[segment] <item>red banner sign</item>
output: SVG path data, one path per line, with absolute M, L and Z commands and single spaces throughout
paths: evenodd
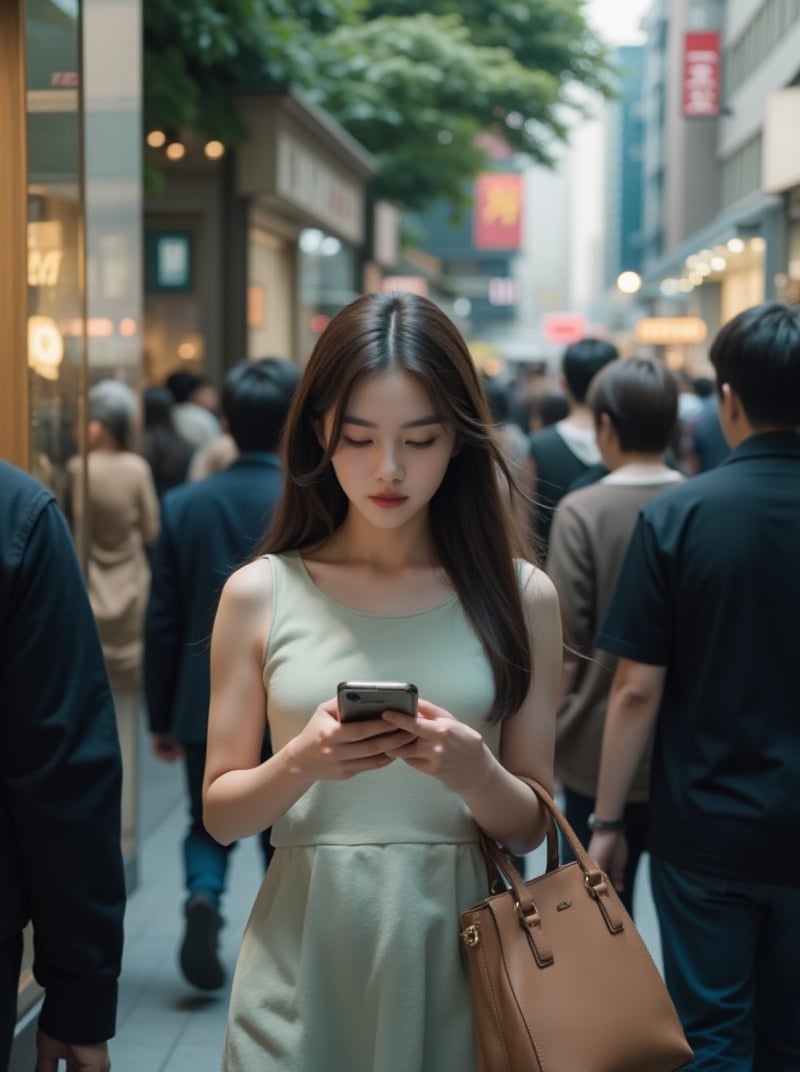
M 543 339 L 549 343 L 557 343 L 567 345 L 579 341 L 587 335 L 587 322 L 586 317 L 578 313 L 564 312 L 552 312 L 543 314 L 541 320 L 541 328 Z
M 473 244 L 477 250 L 519 250 L 521 241 L 522 193 L 522 177 L 518 173 L 483 173 L 478 177 L 475 187 L 475 204 L 473 226 Z
M 687 117 L 713 117 L 719 115 L 720 103 L 720 35 L 716 32 L 691 32 L 685 34 L 684 52 L 683 99 L 683 114 Z

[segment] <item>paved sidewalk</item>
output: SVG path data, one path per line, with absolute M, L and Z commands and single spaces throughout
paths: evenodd
M 125 949 L 121 979 L 117 1037 L 110 1044 L 114 1072 L 215 1072 L 219 1070 L 228 1003 L 228 988 L 208 996 L 191 988 L 183 979 L 177 961 L 178 946 L 183 932 L 183 877 L 181 844 L 186 822 L 181 766 L 161 764 L 152 757 L 144 740 L 141 753 L 142 800 L 142 841 L 138 889 L 130 896 L 126 916 Z M 227 923 L 222 933 L 223 958 L 231 976 L 243 931 L 261 879 L 261 858 L 255 838 L 238 845 L 232 857 L 228 891 L 222 909 Z
M 212 996 L 200 994 L 184 982 L 177 965 L 177 950 L 183 927 L 182 906 L 183 902 L 181 841 L 185 823 L 181 766 L 162 765 L 152 757 L 144 740 L 141 756 L 142 787 L 142 846 L 140 862 L 139 888 L 130 896 L 126 919 L 126 945 L 120 988 L 118 1035 L 111 1045 L 113 1072 L 219 1072 L 228 1000 L 228 988 Z M 241 936 L 260 881 L 261 864 L 257 841 L 250 839 L 239 846 L 233 855 L 228 893 L 222 910 L 227 922 L 222 936 L 224 960 L 232 974 Z M 636 890 L 639 926 L 658 964 L 660 952 L 648 884 Z M 540 852 L 529 859 L 529 876 L 542 870 Z

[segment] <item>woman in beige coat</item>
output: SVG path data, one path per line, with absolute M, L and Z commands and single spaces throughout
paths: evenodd
M 143 654 L 143 623 L 151 575 L 145 548 L 155 543 L 159 526 L 159 507 L 150 469 L 145 459 L 128 449 L 136 416 L 136 398 L 130 389 L 120 381 L 104 380 L 90 389 L 88 396 L 88 496 L 85 492 L 82 460 L 76 456 L 67 463 L 70 490 L 69 505 L 73 527 L 79 547 L 83 525 L 88 526 L 88 588 L 115 697 L 118 725 L 126 766 L 123 791 L 123 846 L 127 848 L 135 834 L 135 764 L 140 683 Z

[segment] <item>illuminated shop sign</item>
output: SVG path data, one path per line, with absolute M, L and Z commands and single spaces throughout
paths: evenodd
M 522 203 L 522 176 L 517 173 L 484 173 L 478 177 L 475 186 L 475 202 L 473 224 L 473 246 L 479 250 L 504 250 L 511 251 L 519 249 L 521 241 Z
M 707 336 L 707 325 L 703 319 L 696 317 L 653 317 L 639 320 L 635 326 L 635 337 L 638 342 L 651 345 L 695 344 L 703 342 Z
M 683 114 L 687 117 L 714 117 L 719 114 L 720 102 L 720 41 L 718 32 L 691 32 L 685 34 L 684 46 L 683 97 Z

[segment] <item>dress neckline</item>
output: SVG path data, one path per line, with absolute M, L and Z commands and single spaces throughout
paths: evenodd
M 326 593 L 316 582 L 313 578 L 300 551 L 294 551 L 289 554 L 297 560 L 303 580 L 325 601 L 339 610 L 357 617 L 389 621 L 399 621 L 416 618 L 443 610 L 458 602 L 459 597 L 456 593 L 443 602 L 429 608 L 404 614 L 394 615 L 385 615 L 359 610 L 342 603 Z

